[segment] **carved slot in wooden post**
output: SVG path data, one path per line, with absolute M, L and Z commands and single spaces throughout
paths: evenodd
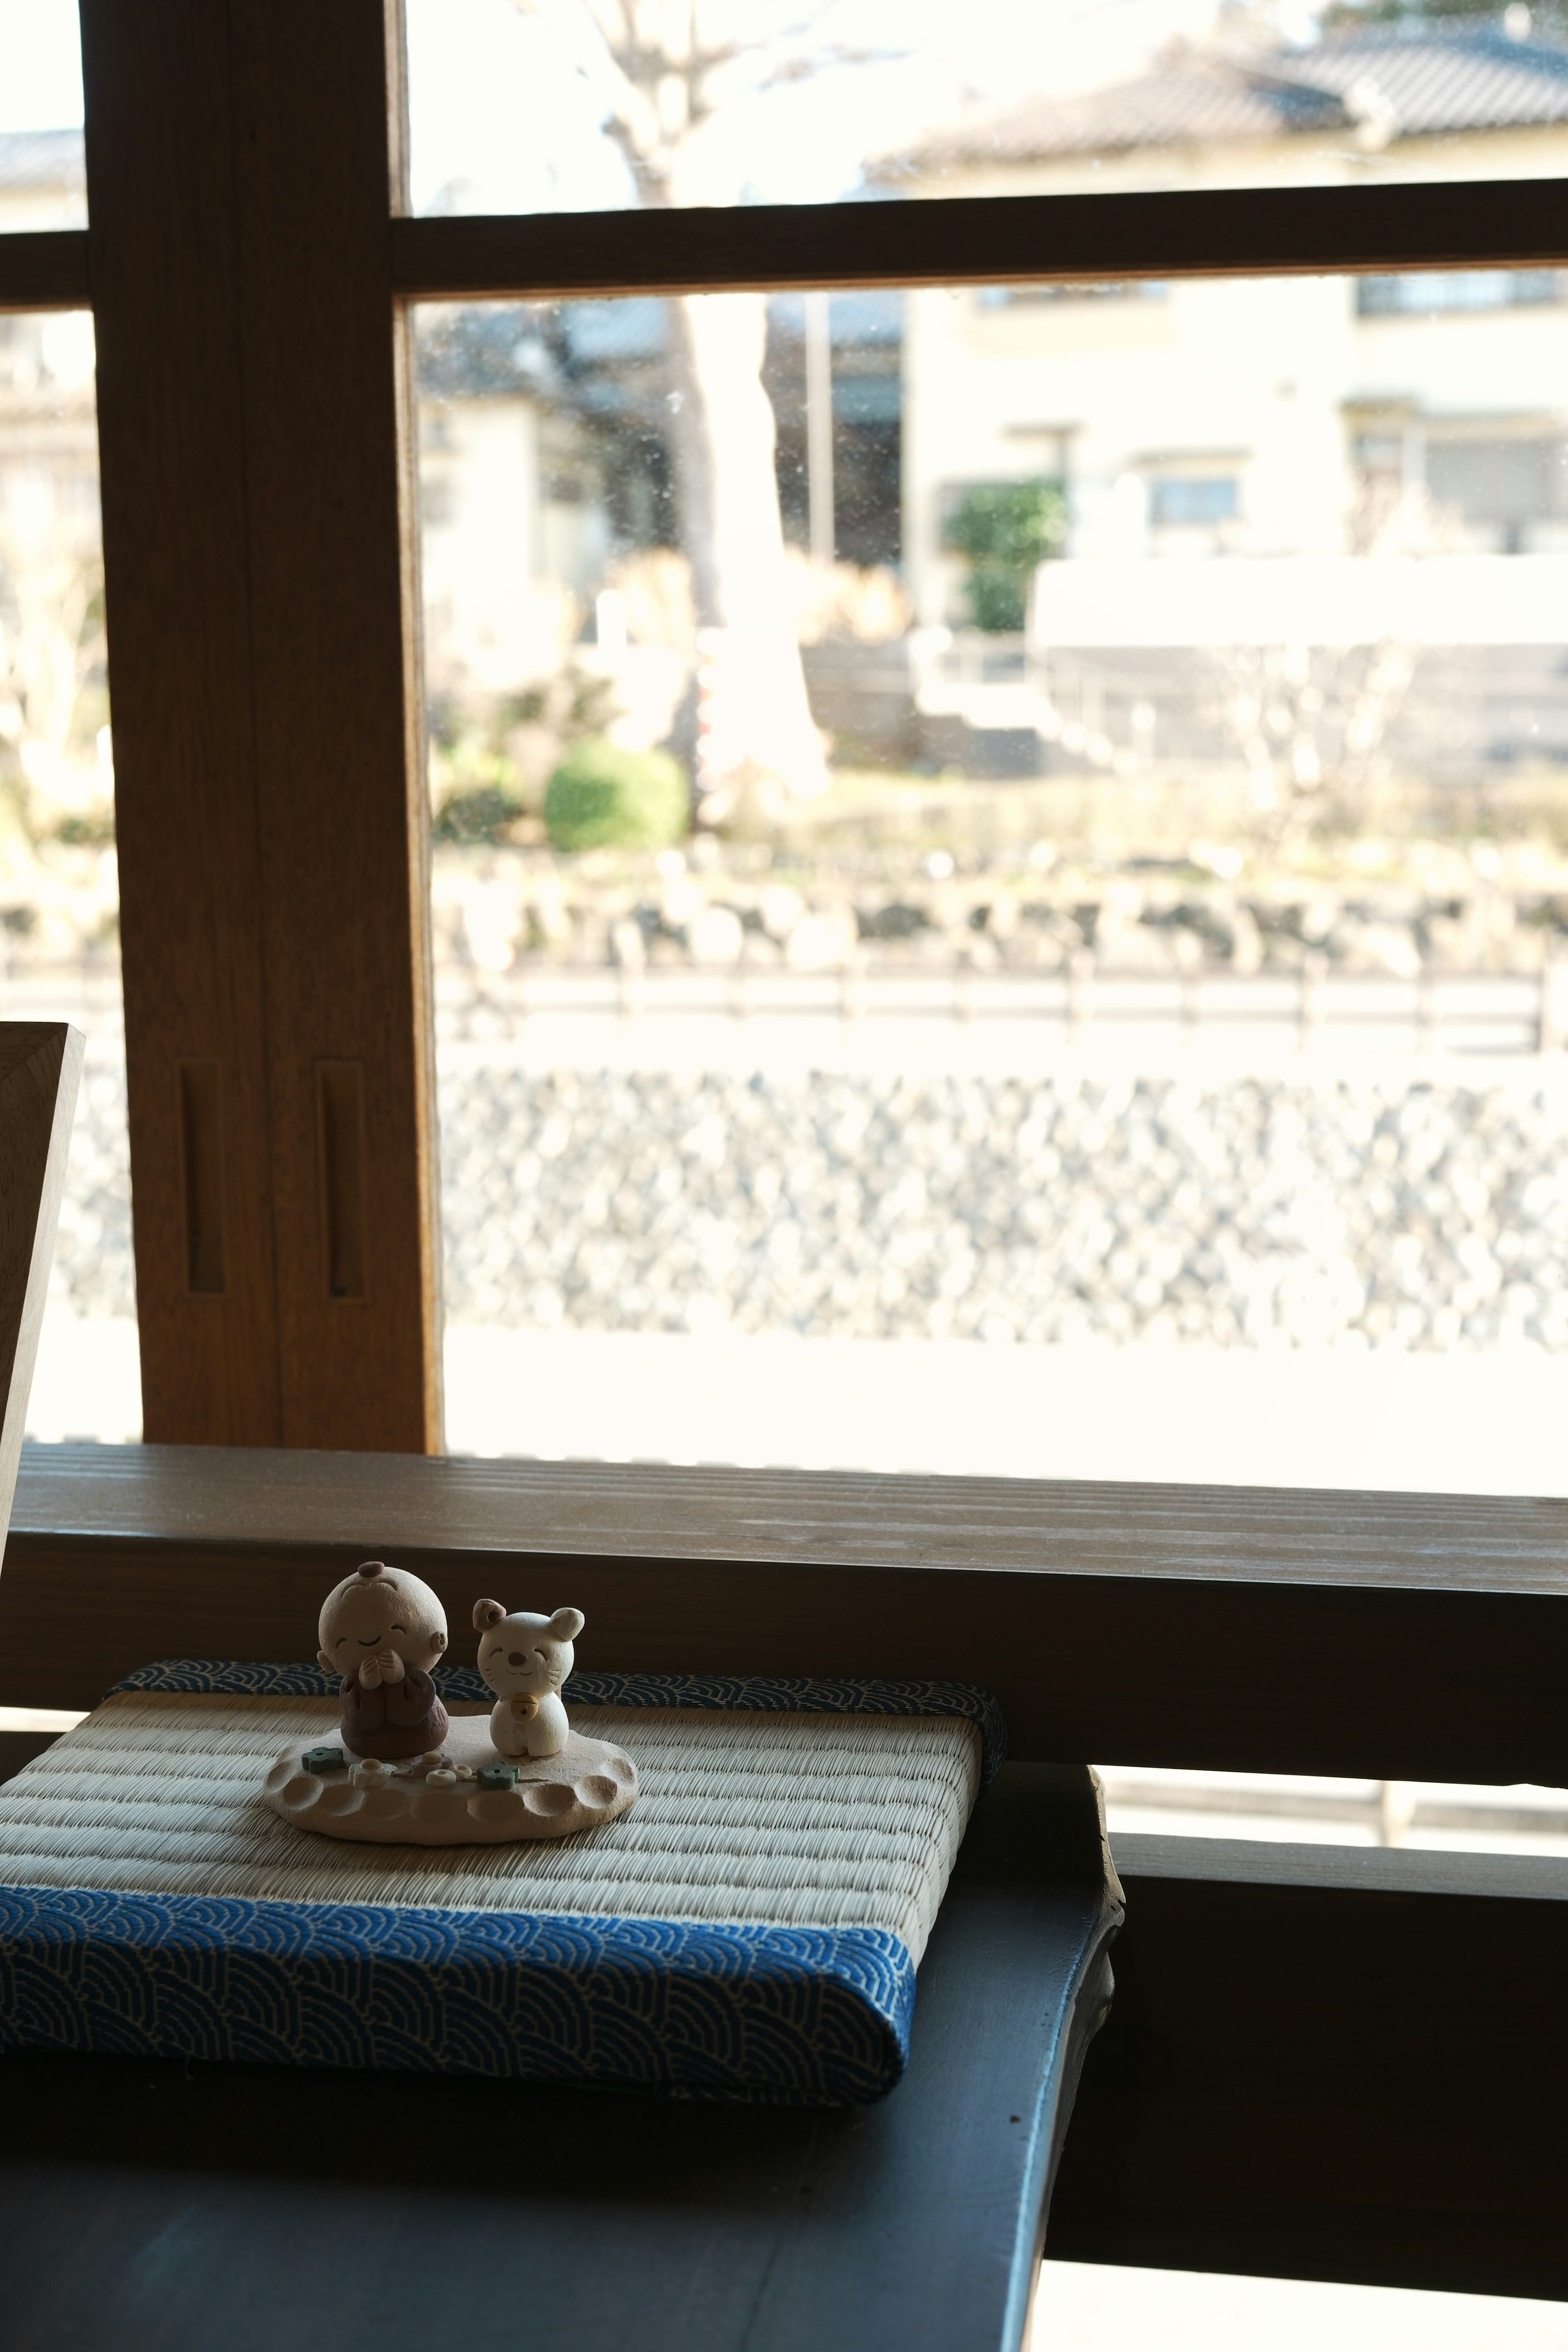
M 226 1288 L 222 1071 L 218 1062 L 208 1060 L 189 1060 L 177 1065 L 179 1129 L 188 1293 L 194 1296 L 223 1296 Z
M 363 1301 L 366 1296 L 365 1238 L 363 1064 L 354 1060 L 322 1060 L 316 1063 L 318 1140 L 324 1261 L 328 1297 L 336 1301 Z

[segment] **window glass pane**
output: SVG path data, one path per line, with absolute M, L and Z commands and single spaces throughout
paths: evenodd
M 0 1019 L 74 1021 L 85 1031 L 88 1053 L 27 1428 L 40 1437 L 136 1437 L 141 1419 L 131 1226 L 113 814 L 90 316 L 77 312 L 0 318 Z
M 426 642 L 432 718 L 450 1440 L 455 1450 L 1563 1493 L 1568 1371 L 1568 279 L 1496 281 L 1489 308 L 1331 277 L 1129 288 L 433 307 L 419 315 Z
M 957 11 L 928 0 L 831 0 L 807 9 L 768 0 L 407 0 L 415 209 L 421 212 L 521 212 L 889 197 L 1268 185 L 1553 175 L 1563 170 L 1568 128 L 1568 46 L 1558 9 L 1527 5 L 1421 12 L 1412 4 L 1237 10 L 1199 0 L 1072 0 L 1050 7 L 986 0 Z
M 87 207 L 81 131 L 83 110 L 79 16 L 76 0 L 0 0 L 0 234 L 80 227 L 87 223 Z

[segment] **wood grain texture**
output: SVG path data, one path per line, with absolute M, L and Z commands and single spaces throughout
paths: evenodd
M 0 236 L 0 312 L 86 307 L 90 300 L 89 239 L 85 230 L 11 233 Z
M 83 20 L 110 662 L 114 686 L 130 1114 L 145 1427 L 150 1437 L 212 1443 L 418 1448 L 437 1443 L 434 1223 L 425 893 L 417 852 L 425 794 L 406 695 L 395 335 L 386 261 L 388 153 L 383 13 L 378 0 L 322 9 L 248 0 L 88 0 Z M 364 1297 L 332 1299 L 323 1244 L 315 1064 L 362 1062 L 369 1171 Z M 193 1286 L 181 1160 L 180 1066 L 216 1066 L 222 1103 L 223 1288 Z
M 144 1426 L 150 1437 L 242 1444 L 274 1444 L 281 1439 L 245 488 L 244 408 L 226 11 L 205 0 L 153 0 L 129 10 L 111 0 L 84 0 L 82 27 L 109 648 L 113 696 L 122 970 Z M 224 1131 L 223 1293 L 192 1292 L 182 1167 L 182 1062 L 220 1071 Z
M 278 1553 L 353 1548 L 377 1528 L 405 1548 L 484 1557 L 590 1557 L 611 1551 L 664 1560 L 1086 1574 L 1124 1580 L 1518 1598 L 1568 1596 L 1568 1500 L 1153 1484 L 713 1468 L 449 1457 L 386 1461 L 374 1456 L 63 1444 L 28 1446 L 12 1525 L 20 1530 L 100 1538 L 250 1545 Z
M 433 1043 L 427 1016 L 428 901 L 418 845 L 428 819 L 423 762 L 414 761 L 404 622 L 405 556 L 399 497 L 404 446 L 393 299 L 387 272 L 389 142 L 384 0 L 232 0 L 251 586 L 284 1444 L 416 1450 L 439 1445 Z M 362 1296 L 333 1297 L 322 1244 L 316 1064 L 360 1063 L 366 1168 Z
M 1052 2206 L 1047 2254 L 1073 2259 L 1553 2298 L 1568 2298 L 1568 2145 L 1561 2123 L 1568 2095 L 1568 2042 L 1561 2030 L 1562 1989 L 1568 1968 L 1568 1903 L 1536 1899 L 1540 1863 L 1514 1860 L 1518 1900 L 1494 1892 L 1494 1857 L 1446 1855 L 1451 1891 L 1432 1893 L 1331 1885 L 1260 1843 L 1250 1884 L 1204 1862 L 1209 1841 L 1169 1841 L 1193 1848 L 1180 1874 L 1141 1875 L 1121 1841 L 1128 1921 L 1115 1949 L 1115 2010 L 1088 2061 Z
M 66 1177 L 69 1142 L 86 1044 L 80 1032 L 67 1024 L 0 1023 L 0 1523 L 7 1520 L 22 1449 L 28 1402 Z
M 1560 264 L 1568 258 L 1568 199 L 1563 181 L 1507 181 L 1382 186 L 927 199 L 921 201 L 537 215 L 458 215 L 393 222 L 392 282 L 404 296 L 419 299 L 689 292 L 738 286 L 759 289 L 1320 271 Z
M 12 2341 L 52 2347 L 89 2335 L 99 2352 L 263 2351 L 315 2342 L 407 2352 L 453 2336 L 507 2343 L 527 2329 L 559 2352 L 631 2344 L 647 2352 L 1017 2352 L 1052 2179 L 1080 2066 L 1109 1990 L 1104 1949 L 1120 1911 L 1104 1878 L 1087 1775 L 1007 1769 L 978 1811 L 921 1967 L 907 2076 L 875 2107 L 833 2111 L 724 2107 L 598 2093 L 448 2078 L 366 2076 L 21 2055 L 0 2059 L 10 2156 L 0 2163 L 0 2293 Z
M 658 1469 L 62 1446 L 26 1454 L 0 1591 L 0 1704 L 86 1707 L 116 1678 L 160 1654 L 288 1658 L 310 1654 L 321 1597 L 357 1559 L 374 1553 L 401 1562 L 433 1583 L 455 1628 L 491 1592 L 511 1606 L 584 1609 L 581 1664 L 630 1669 L 960 1676 L 998 1691 L 1017 1756 L 1410 1779 L 1568 1784 L 1567 1504 L 1226 1489 Z M 84 1630 L 68 1649 L 58 1637 L 66 1610 Z

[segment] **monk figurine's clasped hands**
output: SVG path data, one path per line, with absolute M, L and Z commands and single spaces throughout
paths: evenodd
M 340 1677 L 341 1738 L 352 1758 L 392 1764 L 428 1756 L 438 1765 L 450 1724 L 430 1673 L 448 1645 L 445 1615 L 437 1596 L 421 1579 L 380 1561 L 369 1560 L 332 1590 L 320 1613 L 320 1663 Z
M 395 1685 L 404 1681 L 405 1671 L 404 1662 L 397 1653 L 389 1647 L 374 1654 L 361 1664 L 358 1672 L 358 1680 L 362 1687 L 368 1690 L 377 1688 L 384 1685 Z

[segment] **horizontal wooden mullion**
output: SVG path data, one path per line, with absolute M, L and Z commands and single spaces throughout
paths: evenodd
M 87 231 L 56 231 L 0 235 L 0 312 L 81 308 L 90 303 L 89 244 Z
M 1384 269 L 1546 266 L 1568 262 L 1568 182 L 1505 181 L 1362 188 L 1209 191 L 1166 194 L 938 199 L 919 202 L 395 220 L 391 223 L 393 289 L 408 299 L 691 291 L 740 286 L 775 289 Z M 88 231 L 0 235 L 0 310 L 80 307 L 91 300 Z
M 1007 282 L 1555 265 L 1568 261 L 1568 180 L 1162 193 L 957 198 L 881 203 L 401 219 L 391 223 L 393 287 L 406 299 L 628 295 L 709 290 Z

